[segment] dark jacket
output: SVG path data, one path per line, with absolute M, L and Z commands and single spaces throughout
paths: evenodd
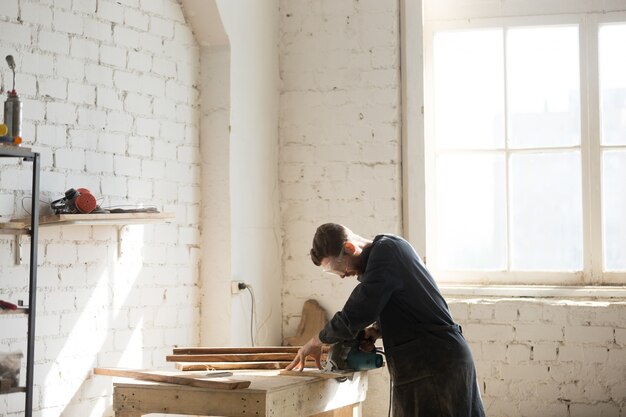
M 459 326 L 454 323 L 447 305 L 434 280 L 413 248 L 406 240 L 394 235 L 377 235 L 372 244 L 364 249 L 361 256 L 362 262 L 359 282 L 348 299 L 342 311 L 336 313 L 319 335 L 321 341 L 325 343 L 354 339 L 359 331 L 374 322 L 378 322 L 383 339 L 387 363 L 394 387 L 393 392 L 394 417 L 422 416 L 435 417 L 483 417 L 484 413 L 476 381 L 476 375 L 470 349 L 461 333 Z

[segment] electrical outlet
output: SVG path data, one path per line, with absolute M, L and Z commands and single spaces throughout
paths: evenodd
M 231 293 L 233 294 L 237 294 L 242 290 L 246 289 L 248 286 L 249 285 L 242 281 L 231 281 Z

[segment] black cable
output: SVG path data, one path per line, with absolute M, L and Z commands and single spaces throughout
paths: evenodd
M 254 347 L 255 346 L 253 334 L 254 313 L 255 309 L 255 298 L 250 284 L 246 284 L 246 289 L 250 292 L 251 298 L 251 309 L 250 330 L 250 334 L 252 347 Z

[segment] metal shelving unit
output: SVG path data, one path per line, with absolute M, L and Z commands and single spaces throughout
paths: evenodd
M 25 417 L 32 417 L 34 372 L 35 325 L 36 311 L 37 269 L 37 254 L 39 219 L 39 182 L 40 158 L 39 153 L 33 152 L 29 149 L 15 146 L 4 145 L 0 145 L 0 158 L 17 158 L 32 162 L 32 191 L 30 225 L 22 232 L 29 235 L 31 239 L 30 252 L 29 275 L 29 297 L 28 306 L 22 307 L 10 313 L 13 314 L 24 314 L 28 315 L 27 334 L 26 368 L 25 387 L 17 387 L 2 395 L 17 392 L 25 392 Z M 4 233 L 15 234 L 16 232 L 8 228 Z M 4 232 L 1 228 L 0 233 Z

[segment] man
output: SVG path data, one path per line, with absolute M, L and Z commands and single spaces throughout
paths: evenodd
M 472 355 L 458 325 L 454 323 L 446 303 L 433 279 L 413 247 L 405 240 L 397 236 L 383 234 L 369 240 L 357 235 L 342 225 L 327 222 L 317 228 L 310 253 L 313 264 L 323 267 L 323 271 L 343 277 L 358 275 L 358 283 L 341 311 L 336 313 L 323 329 L 300 349 L 286 369 L 303 370 L 307 355 L 313 357 L 320 369 L 321 345 L 355 339 L 359 331 L 365 329 L 365 337 L 370 343 L 361 344 L 362 349 L 371 350 L 376 339 L 382 335 L 388 367 L 393 385 L 393 401 L 394 417 L 481 417 L 485 416 L 477 382 Z

